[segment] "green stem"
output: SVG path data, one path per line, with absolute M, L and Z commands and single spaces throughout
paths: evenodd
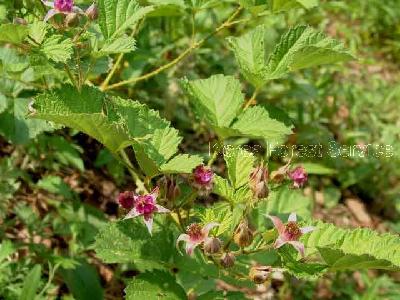
M 253 93 L 251 97 L 246 103 L 244 107 L 244 110 L 248 108 L 251 105 L 255 105 L 257 103 L 256 98 L 258 94 L 259 90 L 259 88 L 256 88 Z
M 136 172 L 135 169 L 126 153 L 125 154 L 125 150 L 121 150 L 120 153 L 121 156 L 124 162 L 127 164 L 129 173 L 130 173 L 139 191 L 143 191 L 144 193 L 148 193 L 148 191 L 145 186 L 145 185 Z

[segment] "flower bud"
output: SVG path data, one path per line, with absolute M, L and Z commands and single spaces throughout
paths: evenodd
M 251 174 L 250 175 L 250 187 L 253 193 L 253 197 L 257 199 L 267 198 L 269 192 L 267 184 L 268 182 L 268 169 L 262 166 L 257 166 L 259 167 L 254 168 Z
M 272 267 L 270 266 L 255 266 L 250 268 L 249 277 L 254 283 L 259 284 L 263 284 L 268 278 L 272 270 Z
M 302 166 L 298 166 L 293 170 L 289 172 L 288 173 L 289 178 L 293 180 L 293 187 L 295 188 L 299 188 L 303 186 L 307 181 L 308 179 L 308 175 L 305 170 Z
M 248 226 L 248 222 L 246 221 L 242 221 L 238 226 L 235 232 L 234 237 L 234 242 L 242 248 L 249 246 L 252 243 L 253 239 L 253 234 L 249 227 Z
M 89 6 L 85 12 L 86 16 L 91 20 L 92 20 L 92 21 L 97 19 L 98 17 L 98 9 L 95 3 L 94 3 L 90 6 Z
M 121 207 L 128 210 L 133 208 L 134 206 L 135 200 L 134 193 L 130 191 L 126 191 L 124 192 L 119 194 L 118 197 L 118 203 L 119 203 Z
M 79 15 L 76 13 L 71 12 L 66 15 L 64 22 L 66 27 L 77 27 L 75 26 L 79 25 Z
M 219 252 L 221 248 L 221 241 L 217 238 L 213 237 L 209 237 L 205 240 L 204 245 L 204 252 L 208 255 L 215 254 Z
M 227 252 L 222 255 L 220 261 L 221 266 L 225 268 L 229 268 L 233 267 L 236 259 L 235 256 L 232 252 Z
M 194 188 L 195 187 L 198 191 L 199 195 L 201 195 L 205 196 L 209 194 L 213 188 L 213 172 L 211 168 L 207 166 L 201 165 L 200 165 L 195 168 L 191 177 L 191 181 Z

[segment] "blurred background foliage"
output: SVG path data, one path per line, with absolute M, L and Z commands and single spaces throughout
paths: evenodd
M 176 66 L 146 81 L 116 89 L 109 92 L 141 101 L 156 109 L 178 129 L 184 137 L 183 147 L 186 152 L 199 152 L 206 156 L 213 134 L 202 122 L 196 122 L 178 81 L 182 77 L 205 78 L 218 73 L 240 76 L 236 62 L 225 37 L 242 35 L 261 23 L 266 26 L 265 45 L 269 52 L 289 26 L 308 24 L 344 42 L 358 59 L 343 65 L 326 66 L 293 73 L 280 80 L 271 81 L 259 91 L 258 102 L 286 112 L 296 126 L 295 134 L 290 137 L 286 146 L 322 144 L 325 150 L 334 145 L 389 145 L 393 155 L 387 155 L 379 149 L 366 157 L 351 156 L 342 151 L 341 156 L 296 157 L 294 162 L 306 164 L 311 180 L 305 193 L 313 199 L 313 216 L 345 227 L 366 226 L 381 231 L 400 231 L 399 213 L 400 209 L 400 95 L 399 71 L 400 61 L 400 2 L 396 0 L 353 0 L 349 1 L 320 1 L 320 5 L 308 11 L 302 9 L 276 14 L 267 13 L 254 19 L 248 11 L 249 22 L 239 24 L 208 40 L 205 45 Z M 56 85 L 65 79 L 58 69 L 46 61 L 33 62 L 6 45 L 0 49 L 0 273 L 0 299 L 35 299 L 68 299 L 118 299 L 122 297 L 123 282 L 135 275 L 135 267 L 128 264 L 118 267 L 101 263 L 91 249 L 96 233 L 109 220 L 119 216 L 118 207 L 115 200 L 118 191 L 135 187 L 124 169 L 107 150 L 84 134 L 63 128 L 55 128 L 42 121 L 26 119 L 30 99 L 43 89 Z M 188 9 L 183 0 L 160 1 L 153 0 L 140 3 L 160 5 L 142 25 L 137 35 L 137 50 L 124 56 L 123 67 L 116 71 L 115 82 L 145 73 L 169 61 L 184 51 L 194 36 L 204 36 L 230 14 L 235 1 L 211 1 L 201 10 Z M 285 299 L 398 299 L 400 292 L 400 273 L 356 271 L 327 275 L 318 280 L 302 281 L 289 276 L 274 280 L 275 297 Z M 31 20 L 45 15 L 42 6 L 33 0 L 5 0 L 0 5 L 0 23 L 12 22 L 15 16 Z M 101 83 L 112 65 L 112 60 L 100 59 L 88 78 L 94 84 Z M 252 90 L 249 84 L 243 82 L 243 90 L 250 98 Z M 77 5 L 88 6 L 91 1 L 77 1 Z M 280 164 L 282 159 L 277 155 L 272 160 Z M 255 141 L 241 141 L 252 146 Z

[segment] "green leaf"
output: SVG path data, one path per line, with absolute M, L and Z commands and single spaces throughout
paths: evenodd
M 125 36 L 110 40 L 107 40 L 103 46 L 99 51 L 94 53 L 95 56 L 102 56 L 111 54 L 122 53 L 127 53 L 135 50 L 135 48 L 136 42 L 134 38 L 126 36 Z
M 245 150 L 240 147 L 228 147 L 224 152 L 224 159 L 227 165 L 229 179 L 232 185 L 236 189 L 238 189 L 249 182 L 249 178 L 252 170 L 255 159 L 253 154 Z
M 141 7 L 139 6 L 137 0 L 98 0 L 99 16 L 99 23 L 101 30 L 103 34 L 106 39 L 113 39 L 118 37 L 124 34 L 126 29 L 136 24 L 150 12 L 153 10 L 153 6 Z
M 195 167 L 203 163 L 203 159 L 200 156 L 194 155 L 181 154 L 176 156 L 167 162 L 160 166 L 160 171 L 165 174 L 167 173 L 171 174 L 172 173 L 191 173 Z
M 104 298 L 104 293 L 100 283 L 100 279 L 96 269 L 92 266 L 85 262 L 83 262 L 74 268 L 61 271 L 62 277 L 68 288 L 76 300 L 86 300 L 99 299 L 99 300 Z
M 37 44 L 41 44 L 43 41 L 46 35 L 48 28 L 47 23 L 46 23 L 42 21 L 36 21 L 29 25 L 29 37 L 34 40 Z
M 64 197 L 68 199 L 72 198 L 74 194 L 72 190 L 69 185 L 68 185 L 63 181 L 61 177 L 49 175 L 45 177 L 38 181 L 37 186 L 51 193 L 62 195 Z
M 386 269 L 400 269 L 400 241 L 397 235 L 385 234 L 380 234 L 369 229 L 361 228 L 353 230 L 339 228 L 331 224 L 318 222 L 314 231 L 309 234 L 304 235 L 301 239 L 307 249 L 314 249 L 314 251 L 318 251 L 332 270 L 355 269 L 367 268 Z
M 60 62 L 65 63 L 71 58 L 73 50 L 73 45 L 72 40 L 68 38 L 64 40 L 62 35 L 53 35 L 45 40 L 40 49 L 47 58 L 56 62 Z
M 211 78 L 190 81 L 186 79 L 182 81 L 182 85 L 187 93 L 197 115 L 199 119 L 205 120 L 210 125 L 216 128 L 228 128 L 236 116 L 239 112 L 244 101 L 244 97 L 241 91 L 240 82 L 232 76 L 216 75 L 209 77 Z
M 28 34 L 28 27 L 23 25 L 17 24 L 4 24 L 0 25 L 0 42 L 8 42 L 12 43 L 17 44 L 21 43 L 27 36 Z
M 302 191 L 297 189 L 290 189 L 286 186 L 281 186 L 275 190 L 271 191 L 266 204 L 266 209 L 265 213 L 273 215 L 277 215 L 288 214 L 295 212 L 299 216 L 303 218 L 307 219 L 311 218 L 312 198 L 304 196 Z
M 228 180 L 217 175 L 214 175 L 213 180 L 214 185 L 213 188 L 213 192 L 229 201 L 233 201 L 235 191 L 228 181 Z
M 303 278 L 309 280 L 316 279 L 322 275 L 323 273 L 327 271 L 328 266 L 324 264 L 314 263 L 305 263 L 296 260 L 297 254 L 295 250 L 289 248 L 289 246 L 285 246 L 279 249 L 278 253 L 281 257 L 282 263 L 286 270 L 293 275 L 298 278 Z
M 298 166 L 303 166 L 306 171 L 308 174 L 327 175 L 332 175 L 337 173 L 337 170 L 333 169 L 330 168 L 321 164 L 310 162 L 305 162 L 303 163 L 295 165 Z
M 37 264 L 33 268 L 28 274 L 24 281 L 20 296 L 19 295 L 19 300 L 30 300 L 35 299 L 35 296 L 40 284 L 41 272 L 41 265 Z
M 284 123 L 274 118 L 272 118 L 266 108 L 259 106 L 254 106 L 249 108 L 248 108 L 242 113 L 238 117 L 237 121 L 233 123 L 232 128 L 236 132 L 231 134 L 233 136 L 242 136 L 256 138 L 260 138 L 271 141 L 280 140 L 286 136 L 292 133 L 292 126 Z
M 166 216 L 156 216 L 154 221 L 152 237 L 148 232 L 143 222 L 143 218 L 141 217 L 110 223 L 100 230 L 95 243 L 94 248 L 98 257 L 107 263 L 134 263 L 140 269 L 164 268 L 164 263 L 168 262 L 175 249 L 175 241 L 171 234 L 169 226 L 159 222 Z
M 288 72 L 310 67 L 324 64 L 328 64 L 350 60 L 354 58 L 344 47 L 341 43 L 331 38 L 327 37 L 321 32 L 307 26 L 298 26 L 291 29 L 284 35 L 276 46 L 268 61 L 266 68 L 266 79 L 274 79 L 283 77 Z
M 158 271 L 154 271 L 150 273 L 145 273 L 141 274 L 134 279 L 130 281 L 125 291 L 126 295 L 124 299 L 129 300 L 146 299 L 185 300 L 187 299 L 187 295 L 183 289 L 176 281 L 174 277 L 170 274 L 166 272 Z
M 318 0 L 271 0 L 271 8 L 273 12 L 286 11 L 295 8 L 302 8 L 309 9 L 318 5 Z
M 44 93 L 36 97 L 33 105 L 35 112 L 30 115 L 34 118 L 38 118 L 62 124 L 83 132 L 93 137 L 102 143 L 113 152 L 115 152 L 127 146 L 131 143 L 131 139 L 118 116 L 116 111 L 119 107 L 114 98 L 108 100 L 105 95 L 95 88 L 84 86 L 81 91 L 76 90 L 73 86 L 66 85 L 61 88 L 52 90 Z
M 234 53 L 241 72 L 247 81 L 257 88 L 262 86 L 265 82 L 265 70 L 266 60 L 265 55 L 264 36 L 265 32 L 264 25 L 259 25 L 255 29 L 240 37 L 232 37 L 228 38 L 230 46 Z
M 95 138 L 113 152 L 120 150 L 136 142 L 140 142 L 149 147 L 149 152 L 154 151 L 152 158 L 159 159 L 164 163 L 169 158 L 176 153 L 177 147 L 180 141 L 177 130 L 170 127 L 170 123 L 159 116 L 158 112 L 151 110 L 144 105 L 136 101 L 123 99 L 116 97 L 110 97 L 93 87 L 84 86 L 80 91 L 69 85 L 66 85 L 61 88 L 46 92 L 36 97 L 33 105 L 35 112 L 30 116 L 51 121 L 65 125 L 83 132 Z
M 3 240 L 0 245 L 0 263 L 1 263 L 9 256 L 16 251 L 16 249 L 12 242 L 9 240 Z

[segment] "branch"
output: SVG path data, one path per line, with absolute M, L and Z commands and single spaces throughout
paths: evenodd
M 194 50 L 199 48 L 209 39 L 224 29 L 229 27 L 233 25 L 232 21 L 237 17 L 242 10 L 242 6 L 239 6 L 232 15 L 211 33 L 209 35 L 197 42 L 195 42 L 188 48 L 172 61 L 148 73 L 138 77 L 133 78 L 113 84 L 109 86 L 103 86 L 99 88 L 104 91 L 114 89 L 125 85 L 134 83 L 151 78 L 152 77 L 175 65 L 182 60 L 187 56 Z

